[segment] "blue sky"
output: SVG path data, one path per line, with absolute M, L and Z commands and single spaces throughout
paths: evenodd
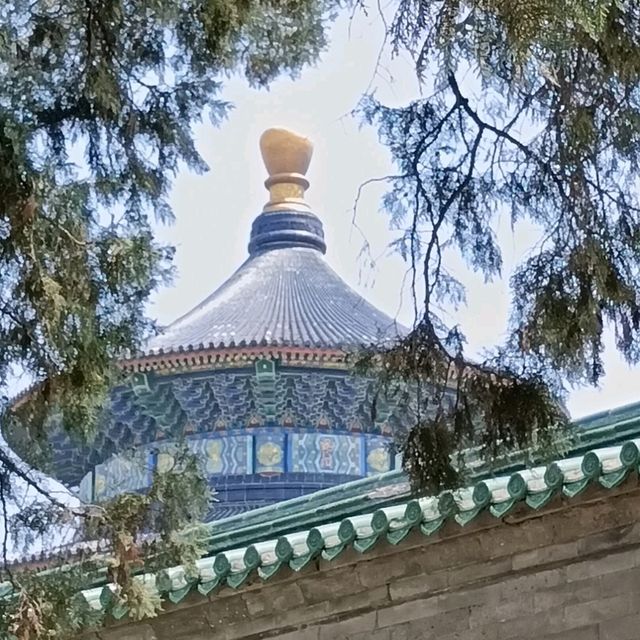
M 361 126 L 350 114 L 364 91 L 373 90 L 386 104 L 401 104 L 420 95 L 408 61 L 383 55 L 376 73 L 376 61 L 385 35 L 379 16 L 359 16 L 351 21 L 344 15 L 333 27 L 329 49 L 315 68 L 306 69 L 298 80 L 280 79 L 267 90 L 251 90 L 240 77 L 228 81 L 220 97 L 235 104 L 228 118 L 218 129 L 206 123 L 196 127 L 197 145 L 211 169 L 202 176 L 183 171 L 177 177 L 171 199 L 177 219 L 174 225 L 157 229 L 159 238 L 176 246 L 177 276 L 173 286 L 156 293 L 149 312 L 164 324 L 182 315 L 222 283 L 244 261 L 251 223 L 268 197 L 263 185 L 266 175 L 258 149 L 258 139 L 263 130 L 271 126 L 287 126 L 313 139 L 315 151 L 308 176 L 312 184 L 306 198 L 323 221 L 328 245 L 327 259 L 337 272 L 372 303 L 407 324 L 413 320 L 406 282 L 407 265 L 386 247 L 397 235 L 389 230 L 387 217 L 380 210 L 380 199 L 385 187 L 377 183 L 366 188 L 360 198 L 356 219 L 358 229 L 353 224 L 353 207 L 359 185 L 367 179 L 394 173 L 387 150 L 378 143 L 375 130 Z M 512 231 L 507 215 L 497 224 L 504 255 L 505 269 L 502 280 L 488 284 L 456 263 L 450 266 L 467 286 L 467 306 L 446 319 L 460 323 L 469 340 L 469 355 L 477 354 L 500 340 L 505 330 L 509 306 L 508 289 L 509 271 L 530 245 L 536 231 L 525 225 Z M 605 355 L 607 374 L 600 389 L 586 388 L 572 391 L 568 405 L 574 418 L 640 399 L 640 368 L 630 369 L 616 354 L 611 337 Z M 370 246 L 368 254 L 361 253 L 365 240 Z

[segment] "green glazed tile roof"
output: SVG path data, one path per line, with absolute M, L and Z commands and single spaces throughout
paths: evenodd
M 635 403 L 590 415 L 575 421 L 579 434 L 579 447 L 584 448 L 591 448 L 608 444 L 617 444 L 636 436 L 640 431 L 640 403 Z
M 301 497 L 213 522 L 208 525 L 209 539 L 208 552 L 212 554 L 230 548 L 268 539 L 346 517 L 372 512 L 379 508 L 407 503 L 412 497 L 407 477 L 401 469 L 340 485 Z M 622 444 L 640 434 L 640 402 L 586 417 L 575 422 L 576 432 L 575 439 L 570 456 L 583 455 L 593 449 Z M 505 461 L 496 473 L 506 476 L 523 468 L 521 462 L 515 454 Z M 482 465 L 477 464 L 473 476 L 475 480 L 486 480 L 491 474 Z M 474 470 L 474 464 L 470 460 L 469 467 Z
M 383 540 L 397 546 L 414 530 L 425 536 L 432 536 L 450 521 L 464 527 L 484 512 L 500 520 L 518 505 L 537 511 L 559 494 L 571 500 L 593 484 L 610 490 L 622 483 L 632 471 L 638 471 L 640 438 L 615 446 L 592 450 L 583 455 L 555 462 L 547 466 L 517 472 L 497 478 L 481 480 L 474 485 L 438 496 L 407 500 L 367 512 L 353 515 L 268 539 L 215 552 L 197 562 L 197 578 L 188 577 L 184 567 L 179 566 L 137 577 L 166 600 L 177 604 L 190 593 L 199 593 L 205 597 L 219 587 L 239 588 L 250 579 L 268 580 L 284 568 L 299 571 L 319 556 L 330 562 L 349 548 L 364 554 Z M 127 616 L 126 608 L 116 605 L 111 585 L 104 584 L 77 594 L 95 610 L 108 611 L 115 619 Z M 384 483 L 390 478 L 378 478 L 379 488 L 394 485 Z
M 391 471 L 212 523 L 207 526 L 207 555 L 197 562 L 197 577 L 189 578 L 182 566 L 136 577 L 160 595 L 163 600 L 178 603 L 190 593 L 207 595 L 222 587 L 238 588 L 251 579 L 268 580 L 285 567 L 297 572 L 319 556 L 330 561 L 349 548 L 364 553 L 382 541 L 399 545 L 412 530 L 430 537 L 450 521 L 464 527 L 484 512 L 499 520 L 517 506 L 537 510 L 560 494 L 571 500 L 592 484 L 608 489 L 618 486 L 633 471 L 637 472 L 640 461 L 640 425 L 640 402 L 576 421 L 577 434 L 571 457 L 534 469 L 523 470 L 516 459 L 504 463 L 500 477 L 490 477 L 482 467 L 477 467 L 475 485 L 437 496 L 413 500 L 407 479 L 402 471 Z M 116 603 L 112 588 L 105 580 L 92 588 L 78 593 L 76 599 L 119 620 L 129 613 Z M 11 594 L 11 584 L 0 584 L 0 598 Z

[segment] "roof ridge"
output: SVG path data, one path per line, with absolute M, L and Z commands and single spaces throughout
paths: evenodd
M 616 446 L 592 450 L 582 455 L 555 461 L 547 465 L 479 481 L 474 484 L 435 496 L 410 499 L 404 502 L 312 527 L 291 532 L 265 541 L 232 548 L 204 557 L 196 562 L 197 575 L 193 577 L 186 567 L 180 565 L 164 569 L 155 574 L 145 574 L 135 577 L 164 598 L 176 603 L 195 591 L 206 597 L 216 588 L 226 586 L 237 588 L 255 576 L 268 580 L 284 567 L 298 571 L 320 556 L 331 562 L 349 548 L 363 553 L 384 540 L 396 545 L 402 542 L 411 531 L 417 530 L 430 537 L 450 521 L 463 527 L 485 512 L 500 521 L 518 505 L 523 505 L 532 510 L 539 510 L 560 494 L 571 501 L 593 484 L 610 491 L 626 480 L 633 471 L 637 472 L 640 460 L 640 437 Z M 127 608 L 116 602 L 114 588 L 105 578 L 103 582 L 78 594 L 78 599 L 93 609 L 120 619 L 128 614 Z M 4 582 L 0 587 L 0 597 L 12 594 L 10 584 Z
M 176 604 L 195 590 L 206 597 L 216 588 L 224 586 L 238 588 L 255 576 L 267 581 L 285 566 L 298 571 L 319 556 L 331 562 L 349 548 L 363 553 L 384 540 L 397 546 L 415 529 L 430 537 L 451 520 L 463 527 L 483 513 L 488 513 L 497 519 L 502 519 L 518 505 L 523 504 L 533 510 L 539 510 L 560 494 L 569 499 L 575 498 L 593 483 L 606 490 L 619 486 L 633 471 L 637 471 L 640 458 L 640 437 L 619 446 L 593 450 L 583 455 L 553 462 L 547 465 L 492 479 L 481 480 L 473 485 L 442 493 L 438 496 L 411 499 L 401 504 L 383 507 L 367 513 L 349 516 L 337 521 L 289 533 L 267 541 L 229 549 L 201 559 L 196 564 L 198 577 L 192 578 L 184 566 L 171 567 L 154 574 L 144 574 L 138 578 L 163 597 Z M 114 601 L 113 588 L 106 584 L 81 592 L 85 603 L 94 609 L 105 611 Z M 119 607 L 110 611 L 114 617 L 121 618 L 127 614 L 126 608 Z

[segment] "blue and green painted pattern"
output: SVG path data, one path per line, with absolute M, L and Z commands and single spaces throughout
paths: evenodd
M 250 435 L 264 428 L 292 435 L 283 452 L 282 463 L 299 472 L 316 473 L 329 464 L 329 457 L 322 457 L 321 452 L 331 449 L 334 472 L 345 475 L 360 475 L 385 469 L 385 462 L 379 451 L 370 458 L 371 448 L 360 444 L 359 434 L 388 438 L 399 426 L 406 423 L 404 407 L 389 406 L 379 399 L 374 413 L 375 382 L 371 379 L 355 376 L 345 369 L 283 368 L 273 361 L 260 360 L 253 365 L 242 369 L 193 372 L 165 375 L 153 372 L 133 374 L 127 384 L 113 388 L 102 422 L 93 441 L 87 445 L 74 440 L 61 428 L 52 433 L 53 467 L 54 476 L 68 486 L 86 485 L 85 476 L 114 456 L 133 449 L 150 448 L 155 444 L 184 439 L 200 442 L 207 447 L 210 438 Z M 221 457 L 219 474 L 237 473 L 232 468 L 240 462 L 228 446 Z M 339 447 L 333 434 L 352 434 L 355 440 L 342 440 Z M 295 452 L 305 449 L 302 457 L 290 456 L 289 444 Z M 261 368 L 265 363 L 274 366 L 266 372 Z M 255 456 L 246 460 L 248 466 L 254 465 Z M 323 434 L 324 441 L 313 437 L 316 433 Z M 298 446 L 296 439 L 306 441 Z M 20 450 L 20 442 L 12 442 Z M 28 458 L 28 451 L 19 451 Z M 269 457 L 266 446 L 264 456 Z
M 249 481 L 241 476 L 255 476 L 254 483 L 261 478 L 272 480 L 276 476 L 298 478 L 297 483 L 322 477 L 322 482 L 330 483 L 333 476 L 342 480 L 358 478 L 386 472 L 393 468 L 394 461 L 390 452 L 391 438 L 359 433 L 322 432 L 274 427 L 188 437 L 182 441 L 200 460 L 213 485 L 218 486 L 222 478 L 228 484 L 235 476 L 241 484 Z M 143 490 L 151 485 L 153 470 L 171 466 L 172 455 L 176 446 L 176 442 L 159 442 L 114 456 L 85 475 L 80 484 L 79 497 L 86 502 L 98 502 L 123 492 Z

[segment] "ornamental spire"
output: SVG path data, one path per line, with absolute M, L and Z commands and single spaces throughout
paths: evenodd
M 267 212 L 287 210 L 310 210 L 304 199 L 305 190 L 309 188 L 309 182 L 305 176 L 309 166 L 313 152 L 313 145 L 310 140 L 289 130 L 282 128 L 270 128 L 263 133 L 260 139 L 260 148 L 265 166 L 270 175 L 264 183 L 270 194 L 269 202 L 264 206 L 263 211 Z
M 325 253 L 326 247 L 322 223 L 312 211 L 304 199 L 305 190 L 310 186 L 305 176 L 311 160 L 313 149 L 312 143 L 306 138 L 284 128 L 272 128 L 265 131 L 260 138 L 260 150 L 269 175 L 264 185 L 269 189 L 270 197 L 262 212 L 253 222 L 249 246 L 250 257 L 267 251 L 294 248 L 308 248 Z

